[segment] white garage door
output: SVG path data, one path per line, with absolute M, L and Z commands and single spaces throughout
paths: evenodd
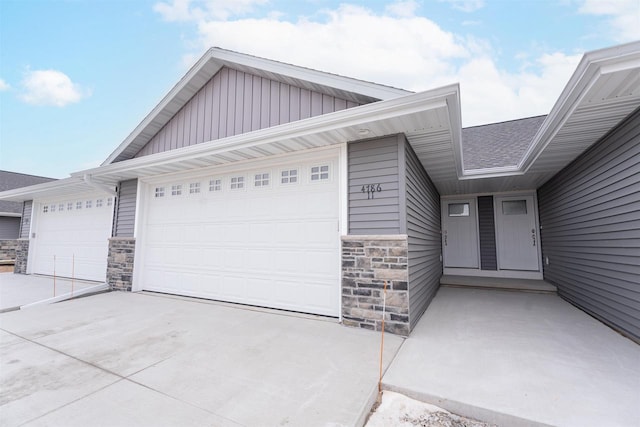
M 32 242 L 31 273 L 50 275 L 54 274 L 54 255 L 55 257 L 55 275 L 65 277 L 73 277 L 86 280 L 105 281 L 108 250 L 108 240 L 110 236 L 113 210 L 113 198 L 102 194 L 86 194 L 76 197 L 57 200 L 41 201 L 34 204 L 36 211 L 34 227 L 35 237 Z
M 142 289 L 333 316 L 338 316 L 339 298 L 339 271 L 338 188 L 335 159 L 318 162 L 282 164 L 276 167 L 260 167 L 219 175 L 202 176 L 150 185 L 145 219 Z

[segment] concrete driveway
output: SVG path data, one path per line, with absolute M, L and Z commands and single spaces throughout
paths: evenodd
M 0 312 L 16 310 L 25 307 L 56 302 L 68 299 L 74 296 L 79 296 L 84 294 L 102 291 L 108 289 L 107 285 L 103 283 L 67 279 L 59 277 L 55 279 L 50 276 L 40 276 L 17 274 L 10 272 L 0 273 Z
M 112 292 L 34 308 L 0 314 L 0 424 L 4 426 L 346 426 L 361 425 L 376 395 L 380 337 L 378 333 L 343 327 L 331 319 L 238 307 L 193 299 L 169 297 L 152 294 Z M 384 364 L 388 365 L 402 343 L 402 338 L 386 334 Z

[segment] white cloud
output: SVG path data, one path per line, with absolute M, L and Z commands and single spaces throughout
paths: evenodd
M 9 90 L 12 87 L 2 79 L 0 77 L 0 92 L 3 91 Z
M 484 0 L 438 0 L 441 2 L 445 2 L 451 4 L 453 8 L 460 10 L 464 12 L 472 12 L 482 8 L 486 5 Z
M 153 6 L 154 11 L 159 12 L 166 21 L 197 21 L 203 19 L 216 19 L 225 20 L 232 16 L 241 15 L 248 13 L 254 10 L 255 6 L 265 4 L 268 0 L 171 0 L 170 3 L 161 2 L 157 3 Z
M 462 66 L 457 75 L 461 84 L 461 99 L 463 114 L 463 121 L 466 126 L 481 124 L 549 113 L 579 62 L 581 55 L 566 55 L 562 53 L 543 54 L 534 61 L 530 70 L 526 69 L 519 72 L 509 72 L 499 69 L 491 58 L 485 57 L 474 58 Z
M 405 18 L 414 16 L 415 12 L 418 7 L 418 3 L 413 0 L 409 0 L 405 1 L 397 1 L 393 3 L 386 6 L 385 11 L 391 15 L 399 17 L 405 17 Z
M 25 91 L 19 96 L 24 102 L 34 105 L 48 105 L 61 107 L 78 102 L 83 98 L 90 95 L 89 91 L 83 89 L 80 85 L 73 83 L 67 75 L 57 70 L 30 70 L 26 72 L 22 85 Z
M 548 113 L 579 61 L 579 56 L 566 55 L 561 52 L 515 59 L 522 66 L 520 70 L 506 70 L 499 67 L 495 59 L 495 48 L 486 40 L 454 34 L 443 29 L 433 21 L 414 14 L 413 2 L 396 2 L 389 5 L 383 14 L 376 13 L 364 7 L 344 4 L 334 9 L 326 9 L 314 19 L 302 17 L 293 22 L 282 20 L 275 14 L 261 19 L 236 19 L 232 21 L 204 18 L 196 20 L 199 37 L 200 51 L 187 54 L 184 59 L 190 66 L 208 47 L 217 46 L 288 63 L 415 91 L 422 91 L 457 82 L 461 84 L 463 120 L 465 126 L 506 120 Z
M 579 13 L 607 17 L 607 23 L 612 37 L 619 42 L 628 42 L 640 39 L 640 2 L 637 0 L 579 0 Z

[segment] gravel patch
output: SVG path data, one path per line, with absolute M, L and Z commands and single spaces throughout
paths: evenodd
M 415 400 L 395 392 L 384 391 L 382 397 L 381 403 L 374 409 L 365 427 L 387 427 L 391 426 L 396 427 L 496 427 L 495 425 L 467 418 L 453 414 L 439 407 Z

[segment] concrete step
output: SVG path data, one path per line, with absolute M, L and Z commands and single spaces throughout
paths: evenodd
M 469 276 L 443 275 L 440 280 L 440 284 L 444 286 L 461 287 L 480 288 L 506 290 L 556 294 L 558 289 L 555 286 L 543 280 L 504 278 L 483 277 Z

